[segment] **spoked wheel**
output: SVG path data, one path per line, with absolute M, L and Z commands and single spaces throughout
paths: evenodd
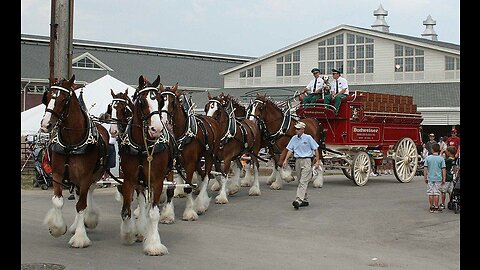
M 348 179 L 353 180 L 354 180 L 352 175 L 351 174 L 351 169 L 341 168 L 343 169 L 341 169 L 343 173 Z
M 356 185 L 361 186 L 365 185 L 367 183 L 371 169 L 371 163 L 370 158 L 366 152 L 360 151 L 354 156 L 351 171 L 352 179 L 355 183 Z
M 394 168 L 394 173 L 397 180 L 404 183 L 409 182 L 413 179 L 417 170 L 418 164 L 418 155 L 416 146 L 414 142 L 411 138 L 405 137 L 397 142 L 394 148 L 394 158 L 393 162 Z

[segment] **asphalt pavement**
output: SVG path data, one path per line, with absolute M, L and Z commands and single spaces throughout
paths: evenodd
M 197 270 L 226 269 L 267 269 L 336 270 L 361 269 L 460 270 L 460 215 L 446 209 L 439 213 L 429 213 L 426 186 L 422 176 L 416 176 L 410 183 L 400 183 L 391 175 L 372 176 L 365 186 L 359 187 L 342 175 L 326 175 L 323 188 L 315 188 L 310 184 L 308 190 L 310 205 L 296 210 L 292 206 L 298 182 L 284 183 L 282 190 L 270 190 L 266 176 L 260 176 L 261 196 L 248 196 L 248 187 L 242 187 L 239 193 L 229 197 L 229 203 L 222 205 L 213 203 L 217 192 L 209 191 L 211 202 L 208 211 L 196 221 L 181 221 L 185 198 L 174 198 L 176 221 L 172 224 L 159 224 L 159 230 L 162 242 L 170 252 L 163 256 L 147 256 L 142 251 L 142 243 L 125 246 L 120 241 L 121 205 L 114 197 L 115 188 L 100 188 L 95 191 L 94 199 L 101 212 L 99 225 L 94 230 L 86 230 L 93 244 L 86 248 L 70 248 L 68 244 L 71 234 L 67 233 L 57 238 L 52 237 L 43 221 L 47 212 L 52 206 L 52 190 L 21 190 L 21 269 L 64 269 L 73 270 L 100 269 L 104 270 L 151 269 L 193 269 Z M 75 201 L 64 200 L 63 214 L 68 226 L 74 221 Z M 64 190 L 64 196 L 68 198 L 68 192 Z

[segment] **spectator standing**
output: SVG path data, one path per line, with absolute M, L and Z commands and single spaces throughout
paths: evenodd
M 435 140 L 435 135 L 434 133 L 430 133 L 429 135 L 429 139 L 425 144 L 425 148 L 427 149 L 428 153 L 428 155 L 431 155 L 432 153 L 432 145 L 437 142 Z
M 438 206 L 442 209 L 445 209 L 445 205 L 446 193 L 450 194 L 449 195 L 449 200 L 451 200 L 451 194 L 453 190 L 453 176 L 456 172 L 457 168 L 455 155 L 456 151 L 454 146 L 448 146 L 447 149 L 446 154 L 447 152 L 447 158 L 445 158 L 446 172 L 446 177 L 445 184 L 441 185 L 440 189 L 441 193 L 441 199 L 442 203 Z
M 440 150 L 439 155 L 443 157 L 444 159 L 446 156 L 446 152 L 447 146 L 446 142 L 448 138 L 447 136 L 444 136 L 439 138 L 439 142 Z
M 318 148 L 319 146 L 312 136 L 303 132 L 306 126 L 304 122 L 299 121 L 295 126 L 297 136 L 293 136 L 286 147 L 287 151 L 283 164 L 283 167 L 288 166 L 288 160 L 291 156 L 293 154 L 296 159 L 295 164 L 296 175 L 299 182 L 296 193 L 296 199 L 292 202 L 293 207 L 297 210 L 301 207 L 309 205 L 307 194 L 307 188 L 312 176 L 312 160 L 315 154 L 315 162 L 314 166 L 319 167 L 320 165 L 320 157 Z
M 460 137 L 457 136 L 457 131 L 454 127 L 451 131 L 451 135 L 446 141 L 446 145 L 455 147 L 455 158 L 458 158 L 460 149 Z
M 427 192 L 429 203 L 430 209 L 430 213 L 433 213 L 437 211 L 443 211 L 439 208 L 440 186 L 444 184 L 446 180 L 446 170 L 445 159 L 439 155 L 440 147 L 438 143 L 434 143 L 432 147 L 433 154 L 428 156 L 425 160 L 424 165 L 424 178 L 427 185 Z

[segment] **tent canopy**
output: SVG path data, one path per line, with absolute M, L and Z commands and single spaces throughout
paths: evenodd
M 89 114 L 98 117 L 102 113 L 106 112 L 108 104 L 113 100 L 110 91 L 111 89 L 115 93 L 123 92 L 127 89 L 131 98 L 136 90 L 134 88 L 107 74 L 93 82 L 88 84 L 82 88 L 76 90 L 75 92 L 78 98 L 82 89 L 83 91 L 83 98 Z M 21 113 L 21 136 L 38 133 L 40 127 L 40 123 L 45 111 L 45 104 L 40 104 Z

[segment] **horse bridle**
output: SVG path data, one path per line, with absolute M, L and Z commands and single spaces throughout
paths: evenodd
M 140 105 L 142 116 L 142 121 L 145 122 L 154 115 L 156 114 L 160 115 L 160 111 L 156 110 L 155 111 L 151 111 L 148 115 L 145 115 L 143 112 L 143 103 L 141 98 L 139 96 L 145 92 L 149 92 L 151 96 L 150 99 L 154 99 L 157 100 L 152 95 L 153 92 L 155 95 L 155 97 L 158 93 L 158 89 L 154 87 L 147 87 L 143 89 L 142 89 L 135 93 L 135 104 L 137 101 Z
M 115 109 L 118 113 L 117 107 L 119 103 L 124 104 L 124 105 L 125 123 L 124 121 L 117 118 L 112 118 L 112 120 L 116 121 L 118 126 L 118 122 L 119 123 L 123 124 L 120 126 L 119 124 L 119 129 L 121 133 L 124 133 L 127 125 L 128 125 L 129 118 L 131 118 L 133 114 L 133 112 L 129 105 L 130 105 L 127 99 L 121 98 L 113 98 L 111 104 L 112 110 Z M 130 116 L 127 115 L 131 114 L 130 115 Z
M 160 95 L 162 98 L 161 105 L 160 107 L 162 108 L 160 112 L 162 113 L 166 113 L 169 119 L 167 119 L 168 121 L 172 126 L 176 124 L 174 122 L 173 124 L 173 119 L 175 111 L 174 109 L 173 112 L 169 112 L 168 109 L 163 109 L 164 104 L 163 106 L 165 100 L 167 100 L 167 95 L 169 95 L 173 97 L 172 107 L 175 108 L 176 104 L 176 94 L 173 92 L 169 90 L 166 90 L 162 92 L 161 91 Z
M 59 86 L 54 85 L 50 87 L 50 91 L 52 92 L 51 99 L 56 100 L 54 99 L 58 98 L 60 92 L 64 92 L 66 93 L 66 97 L 62 106 L 62 109 L 60 113 L 55 112 L 53 109 L 48 108 L 48 104 L 44 104 L 46 105 L 45 113 L 46 112 L 48 112 L 57 117 L 57 124 L 63 121 L 67 116 L 68 112 L 66 109 L 70 103 L 72 91 L 60 86 Z M 44 95 L 43 99 L 45 99 L 45 103 L 46 103 L 46 96 L 48 92 L 45 92 Z M 53 93 L 53 89 L 59 90 Z

